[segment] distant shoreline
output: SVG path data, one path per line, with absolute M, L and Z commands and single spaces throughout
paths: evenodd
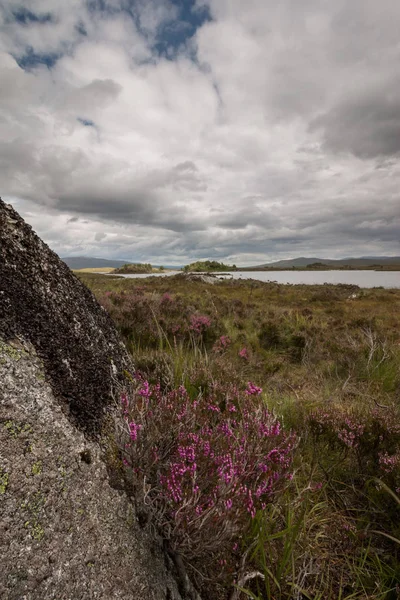
M 354 266 L 332 267 L 328 265 L 319 268 L 307 267 L 260 267 L 256 268 L 246 267 L 235 269 L 235 272 L 261 272 L 292 271 L 304 271 L 308 272 L 313 271 L 321 272 L 328 271 L 358 271 L 362 270 L 371 271 L 400 271 L 400 265 L 365 266 L 361 266 L 353 267 Z
M 327 266 L 323 268 L 293 267 L 280 268 L 266 267 L 262 268 L 240 267 L 223 272 L 210 270 L 200 272 L 220 276 L 225 276 L 231 273 L 244 272 L 242 273 L 251 272 L 315 272 L 346 271 L 350 272 L 355 271 L 392 272 L 400 272 L 400 265 L 383 265 L 378 267 L 367 266 L 361 267 L 331 267 Z M 111 275 L 120 276 L 124 274 L 120 273 L 114 273 L 115 268 L 111 267 L 72 269 L 75 273 L 89 273 Z M 183 269 L 166 269 L 162 270 L 154 268 L 148 275 L 175 272 L 184 272 Z M 189 273 L 201 273 L 198 271 L 189 271 Z

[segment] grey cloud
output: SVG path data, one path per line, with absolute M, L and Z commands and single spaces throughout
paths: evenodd
M 269 206 L 259 207 L 262 202 L 258 197 L 256 203 L 252 202 L 252 199 L 243 199 L 242 204 L 244 204 L 245 208 L 240 207 L 233 209 L 230 213 L 216 216 L 215 223 L 218 227 L 233 230 L 244 229 L 252 225 L 265 228 L 266 231 L 271 231 L 279 226 L 281 220 L 274 208 Z
M 191 161 L 186 161 L 176 165 L 174 168 L 175 171 L 191 171 L 193 172 L 198 170 L 195 164 Z
M 101 108 L 106 106 L 116 99 L 122 90 L 122 86 L 111 79 L 95 79 L 89 84 L 76 89 L 71 89 L 67 95 L 61 101 L 63 106 L 78 111 L 82 111 L 88 114 L 95 108 Z
M 170 201 L 164 204 L 162 196 L 154 190 L 136 188 L 133 180 L 129 185 L 119 188 L 100 182 L 97 189 L 92 185 L 78 185 L 75 191 L 70 190 L 57 196 L 56 207 L 63 212 L 75 212 L 79 214 L 121 223 L 127 225 L 138 225 L 163 229 L 179 232 L 183 231 L 187 232 L 205 229 L 208 224 L 202 219 L 194 220 L 190 211 L 184 206 L 175 204 Z
M 3 195 L 25 207 L 27 216 L 47 240 L 59 247 L 97 255 L 96 248 L 121 258 L 158 256 L 166 264 L 204 257 L 247 259 L 296 253 L 319 255 L 323 250 L 335 254 L 398 253 L 399 238 L 400 139 L 399 4 L 393 0 L 354 0 L 350 2 L 247 0 L 208 0 L 213 20 L 200 27 L 189 45 L 167 60 L 151 50 L 155 40 L 167 27 L 178 29 L 177 6 L 169 0 L 106 1 L 88 16 L 85 1 L 76 0 L 69 10 L 54 0 L 31 0 L 34 14 L 43 6 L 55 19 L 39 26 L 14 23 L 0 31 L 0 174 Z M 11 55 L 22 56 L 29 45 L 37 52 L 68 52 L 50 69 L 40 66 L 28 72 L 18 67 Z M 10 10 L 14 0 L 0 0 Z M 87 34 L 83 36 L 77 29 L 79 22 Z
M 313 120 L 310 126 L 311 131 L 321 129 L 326 147 L 334 152 L 350 152 L 356 156 L 365 159 L 396 155 L 400 152 L 400 80 L 398 79 L 378 90 L 370 89 L 354 94 L 326 113 Z

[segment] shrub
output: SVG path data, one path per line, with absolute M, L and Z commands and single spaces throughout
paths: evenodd
M 280 423 L 257 399 L 261 389 L 249 382 L 247 389 L 240 392 L 233 387 L 222 396 L 220 389 L 191 399 L 185 387 L 181 386 L 167 393 L 162 393 L 159 385 L 153 385 L 141 380 L 135 393 L 122 395 L 123 426 L 120 440 L 124 455 L 124 463 L 131 471 L 137 486 L 143 486 L 144 500 L 174 549 L 182 553 L 186 561 L 199 561 L 203 564 L 217 559 L 226 560 L 245 533 L 258 510 L 263 510 L 285 487 L 291 476 L 292 453 L 296 436 L 283 432 Z
M 392 408 L 382 409 L 376 408 L 366 412 L 351 410 L 342 406 L 333 406 L 316 411 L 310 415 L 308 421 L 316 441 L 323 441 L 329 445 L 332 450 L 336 449 L 345 453 L 355 461 L 351 472 L 352 476 L 379 477 L 395 489 L 400 486 L 400 427 L 397 412 Z

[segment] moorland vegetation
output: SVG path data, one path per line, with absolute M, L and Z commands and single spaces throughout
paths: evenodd
M 197 261 L 183 267 L 183 272 L 220 272 L 236 270 L 237 269 L 236 265 L 227 265 L 221 262 L 215 261 L 205 260 L 207 261 Z
M 153 269 L 151 264 L 147 263 L 128 263 L 124 265 L 113 270 L 113 273 L 118 274 L 148 274 L 152 273 Z
M 130 280 L 81 273 L 80 278 L 88 285 L 114 320 L 135 360 L 136 371 L 118 397 L 120 418 L 112 467 L 122 473 L 128 486 L 141 500 L 148 527 L 156 528 L 183 563 L 204 598 L 217 599 L 385 599 L 398 599 L 400 580 L 400 333 L 399 320 L 400 290 L 370 289 L 365 291 L 352 286 L 286 286 L 256 281 L 221 281 L 213 285 L 177 277 Z

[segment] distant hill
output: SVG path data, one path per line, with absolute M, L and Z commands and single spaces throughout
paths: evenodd
M 317 263 L 321 263 L 330 267 L 338 267 L 338 268 L 346 266 L 355 267 L 364 267 L 392 265 L 400 265 L 400 256 L 395 257 L 368 257 L 335 259 L 327 259 L 315 257 L 301 257 L 294 259 L 290 259 L 259 265 L 258 268 L 281 268 L 283 269 L 295 267 L 300 268 Z
M 122 267 L 126 264 L 132 262 L 127 260 L 109 259 L 105 259 L 90 257 L 81 256 L 77 257 L 63 257 L 62 259 L 72 270 L 76 270 L 94 268 L 105 268 L 107 267 L 118 268 Z M 164 268 L 172 270 L 178 270 L 182 268 L 182 265 L 177 266 L 167 265 L 163 264 Z M 158 269 L 159 265 L 152 265 Z
M 81 257 L 63 257 L 62 260 L 67 264 L 70 269 L 76 270 L 90 268 L 101 268 L 110 267 L 117 268 L 121 267 L 126 264 L 127 261 L 118 260 L 112 259 L 104 259 L 89 257 L 79 256 Z

